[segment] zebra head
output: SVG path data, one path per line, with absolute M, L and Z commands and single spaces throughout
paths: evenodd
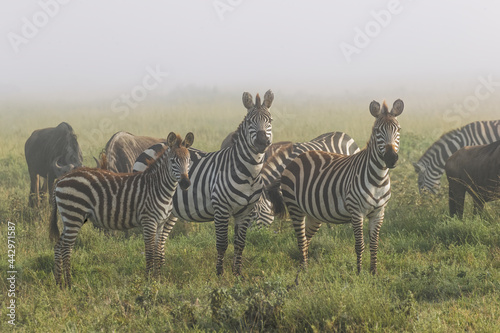
M 437 194 L 440 187 L 440 174 L 436 172 L 434 173 L 432 172 L 432 168 L 427 169 L 426 164 L 419 161 L 413 164 L 415 170 L 418 174 L 418 183 L 419 193 L 422 194 L 426 192 L 429 192 L 433 194 Z
M 194 140 L 194 135 L 190 131 L 183 141 L 179 134 L 172 132 L 167 136 L 167 145 L 168 147 L 165 153 L 168 154 L 169 171 L 172 178 L 179 183 L 180 188 L 183 190 L 187 190 L 191 183 L 188 175 L 189 173 L 189 167 L 191 162 L 190 158 L 190 154 L 187 148 L 191 146 Z
M 268 146 L 272 145 L 272 127 L 271 123 L 272 119 L 269 109 L 271 107 L 274 97 L 272 90 L 268 90 L 265 94 L 263 103 L 262 104 L 258 93 L 254 104 L 252 96 L 249 92 L 243 93 L 242 101 L 248 111 L 242 125 L 243 133 L 244 137 L 252 151 L 260 154 L 264 153 Z
M 381 158 L 387 168 L 394 168 L 398 160 L 398 156 L 400 139 L 400 128 L 399 123 L 396 117 L 402 113 L 404 108 L 404 104 L 402 100 L 399 99 L 394 102 L 392 110 L 389 113 L 387 105 L 384 100 L 382 108 L 378 102 L 372 101 L 369 108 L 371 113 L 376 119 L 373 129 L 371 142 L 374 140 L 377 153 Z

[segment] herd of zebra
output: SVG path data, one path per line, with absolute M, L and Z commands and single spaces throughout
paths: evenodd
M 219 151 L 207 153 L 192 147 L 195 135 L 188 133 L 184 139 L 173 132 L 165 139 L 132 140 L 133 135 L 123 132 L 116 133 L 107 144 L 97 168 L 81 167 L 81 163 L 70 163 L 75 169 L 56 179 L 51 194 L 52 211 L 50 234 L 56 242 L 54 272 L 57 284 L 63 287 L 62 276 L 64 271 L 64 285 L 71 287 L 70 260 L 71 252 L 80 228 L 88 220 L 100 228 L 114 230 L 142 227 L 144 236 L 147 273 L 155 276 L 165 261 L 164 244 L 177 220 L 215 223 L 217 256 L 216 269 L 218 275 L 223 274 L 223 263 L 228 244 L 229 218 L 234 218 L 234 256 L 232 266 L 234 275 L 241 275 L 242 257 L 247 231 L 251 224 L 268 227 L 276 215 L 284 217 L 287 210 L 294 227 L 302 257 L 302 267 L 307 266 L 308 250 L 311 239 L 323 223 L 351 223 L 354 231 L 358 274 L 361 269 L 361 258 L 364 250 L 363 223 L 365 217 L 369 219 L 370 272 L 376 274 L 379 231 L 383 221 L 385 208 L 391 196 L 389 170 L 397 165 L 400 139 L 400 128 L 397 117 L 403 113 L 404 101 L 396 100 L 390 109 L 386 103 L 371 102 L 368 109 L 375 120 L 367 147 L 361 150 L 350 136 L 341 132 L 324 133 L 308 142 L 272 142 L 272 118 L 270 110 L 275 96 L 269 89 L 262 100 L 258 94 L 255 99 L 248 93 L 243 93 L 243 105 L 248 111 L 236 131 L 229 134 Z M 494 186 L 490 187 L 498 194 L 500 171 L 500 120 L 475 122 L 445 134 L 431 146 L 414 166 L 417 173 L 419 190 L 435 193 L 445 169 L 452 170 L 447 162 L 453 154 L 467 146 L 496 144 L 482 161 Z M 51 170 L 37 174 L 26 149 L 26 157 L 32 181 L 30 202 L 38 202 L 38 176 L 46 176 Z M 56 153 L 56 160 L 46 162 L 61 171 L 61 157 L 65 153 Z M 66 146 L 62 151 L 73 151 L 72 156 L 80 156 L 79 147 L 70 149 Z M 63 221 L 63 232 L 59 235 L 58 214 Z M 475 200 L 493 200 L 499 197 L 492 196 L 487 199 L 476 196 Z M 450 209 L 452 191 L 450 186 Z

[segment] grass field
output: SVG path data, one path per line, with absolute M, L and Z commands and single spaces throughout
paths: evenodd
M 440 193 L 435 196 L 419 196 L 412 165 L 441 134 L 456 127 L 443 116 L 443 109 L 451 107 L 453 100 L 405 99 L 405 110 L 399 118 L 402 127 L 399 165 L 391 172 L 393 194 L 380 235 L 378 276 L 369 275 L 369 250 L 363 256 L 363 272 L 357 276 L 353 234 L 350 225 L 323 226 L 311 242 L 309 271 L 300 273 L 300 285 L 294 284 L 300 257 L 293 230 L 287 221 L 277 221 L 268 229 L 252 229 L 248 232 L 243 264 L 243 277 L 236 278 L 231 273 L 232 246 L 227 250 L 224 275 L 218 278 L 215 273 L 216 250 L 214 224 L 178 223 L 166 245 L 166 263 L 157 281 L 146 281 L 144 247 L 140 232 L 126 239 L 122 234 L 108 236 L 87 225 L 82 229 L 72 255 L 73 289 L 64 291 L 56 287 L 52 271 L 54 259 L 53 246 L 48 237 L 49 213 L 48 203 L 40 211 L 28 208 L 29 179 L 24 154 L 24 143 L 34 129 L 55 126 L 62 121 L 69 121 L 78 135 L 86 166 L 90 165 L 114 132 L 124 130 L 140 135 L 166 137 L 171 130 L 184 135 L 191 130 L 195 135 L 194 147 L 209 151 L 217 150 L 224 137 L 238 126 L 245 112 L 238 95 L 200 96 L 185 94 L 163 103 L 156 101 L 145 102 L 127 113 L 116 113 L 105 103 L 78 105 L 59 103 L 4 103 L 0 112 L 0 228 L 1 313 L 0 331 L 7 332 L 13 328 L 9 321 L 7 305 L 15 299 L 15 329 L 20 332 L 78 331 L 183 332 L 219 331 L 342 332 L 499 332 L 500 325 L 500 202 L 489 203 L 484 216 L 471 216 L 471 202 L 468 198 L 464 220 L 451 219 L 447 213 L 447 184 L 445 179 Z M 373 120 L 367 109 L 371 99 L 285 98 L 277 94 L 272 108 L 274 141 L 286 140 L 305 141 L 328 131 L 343 131 L 351 135 L 362 148 L 368 140 Z M 15 223 L 15 297 L 9 296 L 7 236 L 9 222 Z M 477 120 L 498 119 L 497 101 L 489 100 L 476 112 L 463 119 L 461 125 Z

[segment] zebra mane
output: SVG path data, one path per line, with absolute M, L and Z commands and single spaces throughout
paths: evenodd
M 147 159 L 146 162 L 147 167 L 144 171 L 144 173 L 150 172 L 151 173 L 156 171 L 159 167 L 161 163 L 160 161 L 162 160 L 163 156 L 169 148 L 165 143 L 164 149 L 158 152 L 154 158 L 152 157 Z
M 234 132 L 231 139 L 232 145 L 235 146 L 235 145 L 238 140 L 239 135 L 247 116 L 246 114 L 245 116 L 238 126 L 236 130 Z
M 388 114 L 389 110 L 388 111 L 388 107 L 385 100 L 384 99 L 381 109 L 381 114 Z

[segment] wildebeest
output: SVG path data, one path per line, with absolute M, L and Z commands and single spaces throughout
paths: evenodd
M 116 173 L 128 173 L 132 172 L 133 165 L 137 157 L 145 150 L 149 147 L 157 143 L 166 141 L 165 139 L 161 139 L 144 136 L 137 136 L 127 132 L 121 131 L 114 134 L 107 143 L 104 152 L 107 163 L 106 169 Z M 97 162 L 97 167 L 102 167 L 98 161 Z
M 446 175 L 449 182 L 449 207 L 451 216 L 457 215 L 461 219 L 463 216 L 465 193 L 467 192 L 472 196 L 474 203 L 474 213 L 481 212 L 486 202 L 500 199 L 500 140 L 490 144 L 477 146 L 468 146 L 461 149 L 454 153 L 448 160 L 445 166 Z
M 49 193 L 52 193 L 53 183 L 56 178 L 66 173 L 74 168 L 82 166 L 82 153 L 75 134 L 72 127 L 67 122 L 62 122 L 57 127 L 35 130 L 28 139 L 25 144 L 25 156 L 30 176 L 30 187 L 29 206 L 32 207 L 38 206 L 39 202 L 40 192 L 45 193 L 48 187 Z M 40 186 L 40 177 L 45 178 L 46 182 L 42 189 Z

